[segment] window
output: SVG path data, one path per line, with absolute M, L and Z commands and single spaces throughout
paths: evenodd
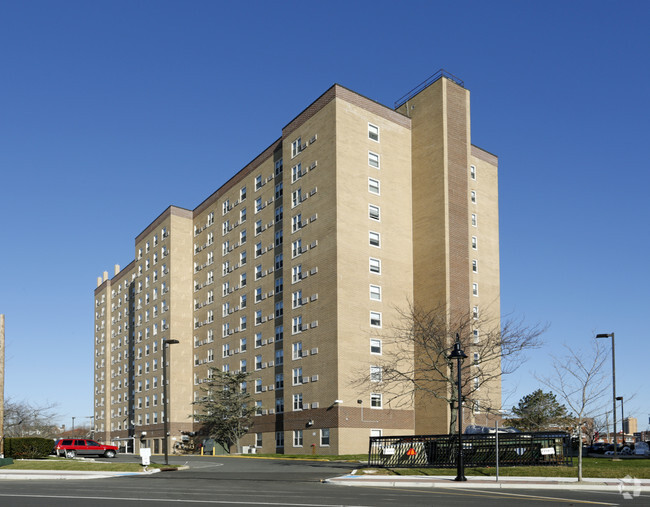
M 223 202 L 222 211 L 222 215 L 225 215 L 230 209 L 230 203 L 229 199 L 227 199 Z
M 370 258 L 369 261 L 369 269 L 371 273 L 380 274 L 381 272 L 381 261 L 378 259 L 374 258 Z
M 279 176 L 282 172 L 283 168 L 283 159 L 280 159 L 275 162 L 275 176 Z
M 222 357 L 228 357 L 230 353 L 230 345 L 228 344 L 223 344 L 222 349 Z
M 478 306 L 474 306 L 472 312 L 472 316 L 474 319 L 478 319 L 479 317 L 479 308 Z
M 473 164 L 471 167 L 470 165 L 470 176 L 472 180 L 476 180 L 476 168 Z
M 247 339 L 245 338 L 241 338 L 240 341 L 240 350 L 241 352 L 245 352 L 247 349 Z
M 475 273 L 479 272 L 478 271 L 478 261 L 475 259 L 473 259 L 472 262 L 472 271 Z
M 378 393 L 371 393 L 370 396 L 370 404 L 371 408 L 382 408 L 382 394 Z
M 292 334 L 300 333 L 302 330 L 302 316 L 297 316 L 292 318 Z M 294 359 L 296 358 L 295 356 Z
M 302 292 L 303 291 L 299 290 L 292 293 L 292 308 L 297 308 L 301 306 L 302 300 Z
M 379 327 L 379 329 L 382 325 L 381 318 L 381 313 L 379 312 L 370 312 L 370 325 L 373 327 Z
M 275 433 L 275 437 L 276 447 L 281 448 L 285 447 L 284 446 L 284 432 L 282 431 L 276 431 Z
M 262 391 L 262 379 L 256 379 L 255 382 L 255 393 L 261 393 Z
M 258 242 L 255 246 L 255 258 L 256 258 L 262 255 L 262 242 Z
M 247 236 L 246 229 L 243 229 L 240 233 L 240 244 L 244 244 L 246 242 L 247 238 Z
M 379 142 L 379 127 L 369 123 L 368 126 L 368 136 L 371 140 Z
M 373 220 L 379 221 L 380 219 L 380 210 L 379 206 L 374 205 L 370 204 L 368 208 L 369 210 L 369 218 Z
M 277 294 L 282 293 L 283 289 L 283 277 L 280 277 L 275 279 L 275 293 Z
M 262 333 L 256 333 L 255 336 L 255 347 L 258 348 L 262 346 Z
M 246 316 L 242 316 L 241 318 L 240 316 L 240 330 L 244 331 L 247 327 L 247 320 Z
M 370 368 L 370 381 L 373 382 L 381 382 L 382 380 L 382 367 L 380 366 L 375 366 L 371 365 Z
M 284 399 L 282 398 L 276 398 L 275 403 L 275 409 L 276 413 L 283 413 L 284 411 Z
M 472 286 L 472 292 L 473 296 L 478 296 L 478 283 L 473 283 Z
M 275 257 L 275 269 L 277 270 L 282 268 L 283 266 L 283 254 L 277 254 Z
M 299 154 L 301 150 L 301 138 L 299 137 L 291 143 L 291 156 L 292 158 Z
M 368 178 L 368 191 L 373 194 L 380 195 L 380 181 L 376 179 L 370 178 Z
M 245 265 L 247 261 L 247 255 L 246 250 L 242 250 L 244 251 L 240 252 L 240 265 Z
M 301 367 L 299 368 L 294 368 L 292 372 L 293 378 L 293 385 L 298 385 L 303 383 L 303 378 L 302 369 Z
M 283 302 L 281 301 L 282 302 L 277 302 L 275 305 L 275 317 L 277 318 L 282 316 L 283 314 Z
M 297 241 L 292 242 L 292 257 L 296 257 L 302 254 L 302 244 L 301 239 L 295 240 Z
M 283 232 L 281 229 L 275 232 L 275 246 L 276 248 L 283 244 Z
M 259 198 L 255 199 L 255 213 L 256 213 L 260 212 L 263 208 L 262 202 L 262 198 L 261 197 L 257 197 Z
M 298 214 L 292 217 L 292 233 L 294 233 L 300 229 L 302 228 L 302 219 L 301 214 Z
M 276 200 L 282 197 L 283 193 L 283 183 L 281 182 L 275 185 L 275 198 Z
M 477 250 L 477 237 L 473 236 L 472 235 L 471 241 L 472 249 Z
M 296 207 L 298 205 L 302 202 L 302 197 L 301 188 L 298 188 L 298 189 L 292 192 L 292 208 Z
M 262 268 L 261 264 L 255 267 L 255 280 L 257 280 L 261 278 L 262 276 Z
M 471 202 L 474 204 L 476 204 L 476 192 L 474 191 L 472 191 L 470 192 Z
M 477 227 L 477 216 L 476 214 L 472 214 L 471 217 L 471 223 L 473 227 Z
M 473 364 L 475 365 L 479 365 L 480 359 L 480 355 L 478 352 L 474 352 L 473 355 Z
M 293 430 L 293 447 L 302 447 L 303 445 L 303 430 Z
M 246 209 L 244 206 L 240 211 L 240 223 L 246 221 L 247 216 Z
M 479 338 L 479 330 L 473 330 L 473 344 L 478 344 L 480 339 Z
M 257 303 L 261 301 L 262 301 L 262 291 L 261 287 L 257 287 L 255 290 L 255 302 Z
M 240 189 L 240 200 L 245 200 L 247 195 L 246 186 L 245 186 Z
M 284 207 L 280 206 L 275 209 L 275 222 L 277 223 L 282 221 L 283 217 L 283 208 Z
M 302 410 L 303 408 L 303 398 L 302 393 L 298 393 L 293 395 L 293 410 L 295 411 Z
M 302 342 L 298 341 L 300 342 L 294 342 L 292 345 L 292 359 L 300 359 L 302 356 Z
M 328 428 L 322 428 L 320 431 L 320 445 L 323 446 L 329 446 L 330 444 L 330 429 Z
M 370 299 L 372 300 L 381 301 L 381 287 L 376 285 L 370 285 Z
M 380 233 L 371 231 L 369 233 L 369 244 L 372 246 L 376 247 L 380 247 Z
M 368 154 L 368 163 L 371 167 L 380 168 L 380 158 L 378 154 L 369 151 Z
M 283 389 L 284 385 L 284 377 L 283 373 L 278 373 L 280 374 L 276 374 L 275 387 L 277 389 Z
M 382 343 L 381 339 L 370 339 L 370 350 L 371 354 L 379 354 L 379 356 L 382 352 Z
M 301 169 L 301 165 L 300 163 L 295 166 L 292 167 L 292 175 L 291 179 L 292 183 L 298 180 L 302 175 Z
M 256 409 L 255 414 L 256 416 L 262 415 L 262 401 L 256 401 L 255 404 Z
M 255 313 L 255 325 L 260 325 L 262 322 L 262 310 L 256 310 Z M 261 295 L 260 298 L 261 300 Z
M 283 363 L 283 359 L 284 355 L 283 350 L 276 350 L 275 357 L 275 365 L 282 365 Z
M 255 369 L 258 370 L 262 368 L 262 356 L 260 355 L 256 355 L 255 358 Z
M 262 186 L 262 177 L 263 176 L 259 175 L 255 177 L 255 189 L 256 191 L 260 189 Z
M 244 294 L 240 296 L 240 308 L 246 308 L 247 304 L 247 298 L 246 294 Z
M 296 283 L 302 279 L 302 270 L 301 265 L 297 265 L 292 267 L 292 283 Z
M 283 339 L 283 325 L 279 325 L 281 326 L 276 326 L 275 331 L 275 341 L 282 341 Z
M 473 382 L 474 386 L 474 390 L 478 390 L 480 387 L 480 379 L 477 375 L 477 377 L 474 377 Z
M 262 440 L 263 442 L 262 436 L 263 434 L 258 432 L 257 434 L 256 432 L 256 442 L 255 446 L 258 447 L 262 447 Z

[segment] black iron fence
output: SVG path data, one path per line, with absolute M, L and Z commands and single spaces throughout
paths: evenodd
M 457 435 L 434 435 L 414 436 L 399 436 L 370 437 L 369 458 L 369 466 L 399 468 L 422 468 L 427 467 L 444 468 L 456 466 L 458 439 Z M 559 465 L 572 466 L 572 459 L 570 453 L 570 435 L 564 432 L 538 432 L 534 433 L 498 433 L 498 453 L 500 466 L 555 466 Z M 497 434 L 475 434 L 462 436 L 462 451 L 464 464 L 468 467 L 497 466 Z

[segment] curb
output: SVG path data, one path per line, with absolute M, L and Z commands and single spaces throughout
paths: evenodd
M 372 477 L 347 475 L 323 480 L 322 482 L 336 485 L 358 487 L 399 487 L 422 488 L 469 489 L 539 489 L 560 490 L 626 492 L 633 493 L 650 492 L 650 480 L 644 479 L 586 479 L 580 484 L 574 479 L 562 480 L 533 477 L 509 478 L 497 482 L 492 478 L 470 478 L 465 482 L 455 482 L 454 477 L 440 476 L 433 477 L 423 476 L 397 477 Z

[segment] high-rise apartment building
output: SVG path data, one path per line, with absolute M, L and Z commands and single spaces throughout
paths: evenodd
M 499 319 L 499 271 L 497 157 L 471 144 L 469 93 L 458 80 L 439 72 L 391 108 L 335 84 L 282 129 L 282 136 L 193 210 L 170 206 L 135 238 L 135 259 L 126 267 L 100 277 L 95 292 L 95 421 L 98 437 L 109 442 L 145 435 L 154 452 L 161 451 L 163 434 L 162 343 L 165 338 L 180 342 L 168 347 L 170 450 L 183 433 L 198 429 L 191 415 L 212 366 L 230 372 L 251 372 L 249 388 L 258 407 L 252 429 L 242 442 L 263 452 L 346 453 L 367 451 L 369 435 L 447 433 L 450 415 L 446 404 L 417 395 L 410 404 L 395 406 L 382 396 L 379 358 L 391 357 L 391 346 L 384 337 L 407 304 L 444 305 L 449 313 L 489 311 Z M 377 378 L 377 390 L 361 391 L 351 382 L 361 371 Z M 489 396 L 500 397 L 500 385 L 494 385 Z

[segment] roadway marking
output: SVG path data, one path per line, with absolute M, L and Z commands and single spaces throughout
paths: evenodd
M 473 489 L 449 488 L 437 487 L 429 494 L 441 493 L 453 496 L 471 496 L 484 498 L 489 497 L 497 498 L 502 497 L 515 497 L 537 501 L 546 502 L 557 502 L 612 506 L 619 505 L 611 502 L 602 502 L 574 499 L 569 499 L 558 497 L 546 497 L 542 496 L 500 492 L 488 491 Z M 388 491 L 392 491 L 396 490 L 413 493 L 425 492 L 420 490 L 397 488 L 392 488 L 376 487 L 376 489 L 382 489 Z M 461 491 L 464 493 L 458 493 L 455 491 Z M 478 491 L 483 494 L 477 494 Z
M 210 504 L 264 505 L 275 506 L 304 507 L 333 507 L 340 504 L 293 503 L 281 502 L 262 502 L 258 500 L 252 501 L 216 500 L 168 499 L 170 498 L 153 498 L 131 497 L 110 497 L 98 496 L 44 495 L 12 494 L 6 494 L 0 493 L 0 497 L 30 498 L 59 499 L 78 500 L 76 499 L 91 500 L 121 501 L 156 502 L 161 503 L 165 502 L 170 503 L 187 503 Z M 359 505 L 349 507 L 373 507 L 367 506 Z

